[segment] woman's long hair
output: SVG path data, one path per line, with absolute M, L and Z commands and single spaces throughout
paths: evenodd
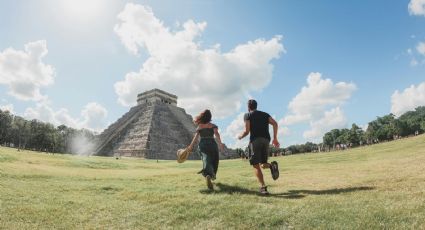
M 194 123 L 197 125 L 201 124 L 205 124 L 211 121 L 212 116 L 210 110 L 206 109 L 197 116 L 196 117 L 194 120 Z

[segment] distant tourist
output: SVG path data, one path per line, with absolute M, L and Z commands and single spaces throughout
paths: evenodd
M 264 195 L 268 195 L 267 187 L 265 184 L 261 168 L 270 168 L 273 180 L 276 180 L 279 176 L 278 163 L 275 161 L 268 163 L 268 159 L 269 145 L 271 139 L 269 131 L 269 124 L 273 126 L 273 139 L 272 143 L 277 149 L 280 145 L 277 139 L 278 123 L 267 113 L 257 110 L 257 102 L 254 100 L 248 100 L 248 110 L 249 112 L 244 115 L 245 131 L 237 138 L 241 139 L 250 134 L 250 141 L 249 146 L 250 154 L 249 158 L 250 164 L 254 167 L 254 171 L 260 185 L 260 194 Z
M 202 175 L 206 178 L 207 187 L 211 190 L 213 189 L 213 185 L 212 180 L 216 179 L 219 161 L 219 147 L 222 152 L 224 150 L 224 146 L 221 141 L 220 135 L 218 131 L 218 128 L 215 124 L 211 123 L 212 114 L 211 114 L 210 110 L 205 110 L 196 117 L 194 121 L 195 124 L 198 125 L 195 135 L 191 143 L 188 147 L 191 151 L 200 136 L 199 147 L 203 164 L 203 168 L 201 171 Z

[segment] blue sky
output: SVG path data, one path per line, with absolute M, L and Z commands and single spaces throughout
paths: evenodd
M 181 97 L 181 106 L 194 115 L 204 106 L 212 109 L 226 143 L 232 146 L 243 146 L 246 142 L 235 142 L 234 136 L 242 130 L 241 113 L 245 112 L 245 103 L 248 98 L 255 98 L 259 103 L 259 109 L 271 113 L 281 125 L 280 139 L 283 145 L 321 140 L 321 135 L 330 129 L 347 127 L 354 123 L 364 126 L 375 118 L 392 112 L 398 115 L 419 105 L 425 105 L 425 0 L 390 1 L 330 1 L 131 1 L 123 1 L 41 0 L 37 1 L 7 0 L 0 3 L 0 108 L 12 110 L 16 114 L 30 118 L 35 118 L 55 123 L 101 130 L 129 110 L 134 94 L 153 87 L 164 88 Z M 29 50 L 48 51 L 38 56 Z M 177 32 L 187 33 L 182 39 Z M 153 28 L 162 31 L 157 33 L 149 30 Z M 22 77 L 22 73 L 28 74 L 32 77 Z

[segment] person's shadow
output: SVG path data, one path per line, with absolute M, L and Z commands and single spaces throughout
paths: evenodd
M 289 190 L 288 192 L 280 193 L 272 193 L 265 196 L 270 197 L 275 197 L 289 199 L 298 199 L 303 198 L 308 195 L 333 195 L 337 194 L 354 192 L 361 191 L 366 191 L 375 189 L 375 187 L 365 186 L 360 186 L 358 187 L 336 188 L 332 189 L 318 190 Z M 261 196 L 258 191 L 240 187 L 238 186 L 225 184 L 221 183 L 217 183 L 216 186 L 217 188 L 214 190 L 200 190 L 201 193 L 209 194 L 212 193 L 240 194 L 252 195 Z

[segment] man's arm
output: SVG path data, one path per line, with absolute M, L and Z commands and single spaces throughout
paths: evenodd
M 270 116 L 269 119 L 269 125 L 270 123 L 273 127 L 273 139 L 272 144 L 276 147 L 278 148 L 280 145 L 280 144 L 277 139 L 278 127 L 278 125 L 276 121 Z
M 239 135 L 238 139 L 240 140 L 247 136 L 250 132 L 250 122 L 249 120 L 245 120 L 245 131 L 240 135 Z

